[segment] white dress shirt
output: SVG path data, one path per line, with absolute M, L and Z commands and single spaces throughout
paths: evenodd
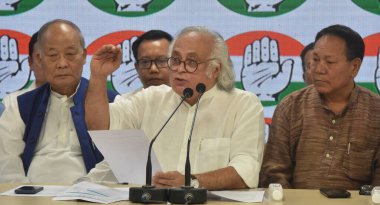
M 229 166 L 233 167 L 249 187 L 257 187 L 259 174 L 263 155 L 264 141 L 264 127 L 263 108 L 259 100 L 254 94 L 238 89 L 228 92 L 222 91 L 215 86 L 205 93 L 201 98 L 192 136 L 190 155 L 192 174 L 198 174 L 223 168 Z M 133 128 L 142 129 L 150 139 L 154 137 L 182 98 L 166 85 L 147 88 L 131 96 L 122 96 L 110 104 L 110 129 L 129 129 Z M 176 170 L 183 174 L 185 165 L 187 143 L 196 106 L 191 106 L 185 102 L 174 115 L 155 142 L 153 147 L 163 171 L 172 171 Z M 106 165 L 102 162 L 88 174 L 93 181 L 99 181 L 96 177 L 104 178 L 105 174 L 101 175 L 101 171 L 106 170 Z M 142 158 L 142 163 L 147 162 Z
M 70 108 L 73 104 L 72 97 L 67 97 L 59 94 L 52 91 L 38 142 L 34 152 L 34 156 L 26 177 L 24 171 L 22 161 L 20 157 L 23 152 L 25 145 L 23 138 L 25 125 L 20 116 L 18 107 L 17 96 L 8 97 L 4 99 L 7 106 L 0 120 L 0 183 L 9 182 L 53 183 L 71 183 L 87 174 L 82 155 L 78 139 L 71 115 Z

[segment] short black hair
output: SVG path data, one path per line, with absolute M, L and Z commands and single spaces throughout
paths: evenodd
M 133 42 L 132 47 L 133 54 L 136 60 L 137 60 L 138 54 L 138 48 L 143 41 L 148 40 L 154 40 L 165 39 L 171 42 L 173 38 L 170 34 L 164 31 L 160 30 L 150 30 L 139 36 L 137 40 Z
M 38 32 L 35 32 L 32 36 L 29 42 L 29 46 L 28 44 L 29 50 L 29 58 L 31 59 L 31 63 L 33 60 L 33 56 L 32 58 L 34 51 L 34 47 L 37 42 L 38 36 Z
M 346 44 L 347 51 L 346 56 L 348 60 L 352 60 L 356 58 L 360 58 L 362 62 L 363 61 L 365 49 L 365 46 L 363 38 L 355 31 L 347 26 L 337 24 L 325 28 L 318 32 L 318 33 L 315 38 L 315 43 L 322 37 L 326 35 L 330 35 L 338 37 L 344 40 Z
M 301 56 L 302 68 L 305 73 L 306 66 L 305 61 L 305 57 L 308 51 L 312 50 L 314 47 L 314 42 L 313 42 L 311 44 L 310 42 L 307 46 L 303 47 L 305 48 L 301 51 L 300 58 Z

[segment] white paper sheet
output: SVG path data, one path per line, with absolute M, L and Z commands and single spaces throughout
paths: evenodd
M 59 194 L 64 192 L 67 188 L 68 190 L 68 186 L 60 186 L 42 185 L 33 185 L 30 184 L 26 185 L 22 185 L 4 192 L 0 194 L 0 195 L 9 196 L 32 196 L 30 197 L 37 196 L 55 196 Z M 15 194 L 14 190 L 22 186 L 43 186 L 44 188 L 43 190 L 35 194 Z
M 102 153 L 111 168 L 119 183 L 123 183 L 126 182 L 136 184 L 145 184 L 146 166 L 149 144 L 150 142 L 142 130 L 101 130 L 97 131 L 88 131 L 95 144 Z M 161 170 L 159 163 L 155 155 L 153 149 L 151 154 L 152 168 L 152 174 Z
M 129 200 L 129 189 L 123 190 L 110 188 L 105 186 L 100 185 L 84 181 L 74 185 L 70 187 L 64 192 L 60 194 L 53 198 L 53 200 L 83 200 L 93 202 L 106 204 L 118 201 L 125 200 Z
M 221 200 L 225 199 L 234 200 L 232 201 L 246 202 L 253 203 L 260 202 L 260 204 L 263 200 L 264 195 L 265 191 L 256 191 L 249 190 L 245 191 L 210 191 L 211 194 L 214 195 L 218 196 L 222 198 Z

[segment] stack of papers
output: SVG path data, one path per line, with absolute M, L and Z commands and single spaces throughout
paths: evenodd
M 115 189 L 100 185 L 84 181 L 74 185 L 69 188 L 64 192 L 60 194 L 53 198 L 53 200 L 81 200 L 93 202 L 106 204 L 129 199 L 129 188 L 121 189 Z

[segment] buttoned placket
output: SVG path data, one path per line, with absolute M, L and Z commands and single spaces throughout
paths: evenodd
M 337 141 L 339 133 L 338 131 L 339 129 L 339 116 L 336 115 L 329 110 L 328 111 L 328 118 L 330 119 L 328 125 L 328 132 L 326 138 L 326 148 L 322 158 L 320 170 L 322 175 L 329 175 L 330 168 L 333 164 L 334 157 L 337 144 Z
M 332 159 L 336 144 L 336 140 L 334 140 L 334 135 L 335 137 L 338 133 L 338 131 L 337 126 L 338 128 L 337 120 L 337 116 L 334 115 L 331 120 L 330 123 L 329 133 L 328 140 L 327 144 L 328 144 L 326 151 L 325 156 L 327 159 L 328 160 L 332 160 Z
M 56 109 L 58 108 L 59 112 L 57 116 L 58 117 L 57 138 L 57 148 L 67 149 L 69 144 L 75 144 L 75 142 L 71 142 L 71 140 L 76 139 L 72 137 L 71 136 L 75 135 L 74 131 L 74 127 L 73 123 L 71 119 L 71 113 L 70 109 L 72 104 L 72 97 L 62 96 L 56 93 L 54 94 L 57 100 Z
M 69 118 L 68 120 L 69 114 L 68 110 L 67 97 L 65 96 L 63 96 L 59 98 L 59 104 L 60 102 L 59 109 L 60 111 L 59 115 L 61 119 L 59 122 L 58 133 L 58 146 L 59 148 L 63 148 L 66 147 L 69 142 L 69 134 L 67 129 L 68 127 Z

